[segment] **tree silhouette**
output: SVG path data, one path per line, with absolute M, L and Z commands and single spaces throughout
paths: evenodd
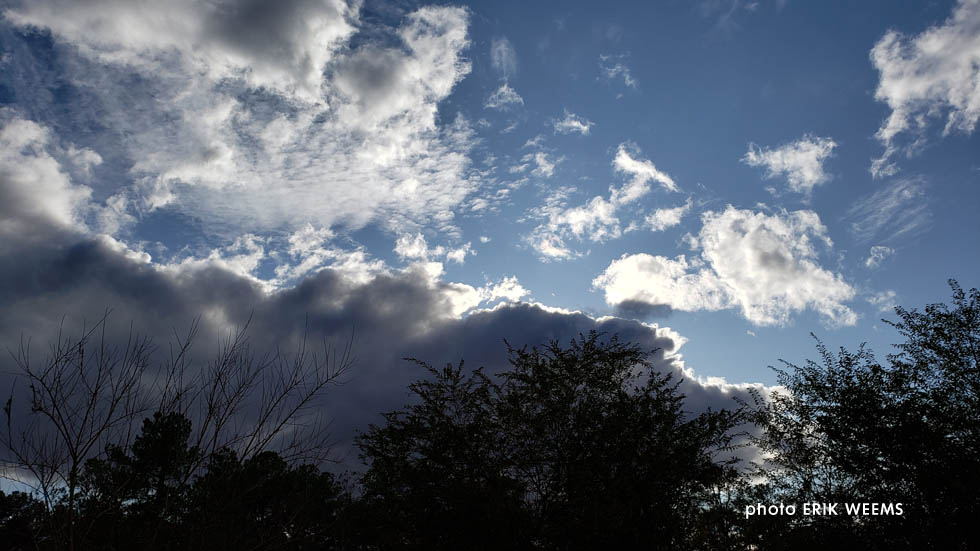
M 835 355 L 818 342 L 822 361 L 798 366 L 786 363 L 789 370 L 779 370 L 779 382 L 787 389 L 755 409 L 754 420 L 763 430 L 756 442 L 770 458 L 760 473 L 769 484 L 754 489 L 752 497 L 771 502 L 902 502 L 903 515 L 754 518 L 747 529 L 760 549 L 816 548 L 839 542 L 868 549 L 974 549 L 980 547 L 980 536 L 973 525 L 980 510 L 980 376 L 980 295 L 975 288 L 967 293 L 952 279 L 953 305 L 931 304 L 922 312 L 897 307 L 898 321 L 887 321 L 906 339 L 882 366 L 863 345 L 855 354 L 842 349 Z
M 182 340 L 161 378 L 148 377 L 149 342 L 136 338 L 117 352 L 91 331 L 78 340 L 59 339 L 46 363 L 32 364 L 26 346 L 16 356 L 31 399 L 27 424 L 21 424 L 16 393 L 5 403 L 5 477 L 35 476 L 32 492 L 0 493 L 0 548 L 13 550 L 360 549 L 715 549 L 794 550 L 832 547 L 892 550 L 980 548 L 980 538 L 972 526 L 980 509 L 980 292 L 951 282 L 953 302 L 914 309 L 895 308 L 899 319 L 889 322 L 904 340 L 882 364 L 867 347 L 833 352 L 818 341 L 819 360 L 777 369 L 781 389 L 735 411 L 686 412 L 678 384 L 648 361 L 651 353 L 591 331 L 563 346 L 508 348 L 510 368 L 495 375 L 450 364 L 440 370 L 415 359 L 426 375 L 409 386 L 413 399 L 356 438 L 366 467 L 353 489 L 320 467 L 317 445 L 279 436 L 301 422 L 313 399 L 338 373 L 301 349 L 294 359 L 256 359 L 242 333 L 233 336 L 206 369 L 191 377 L 184 360 L 190 339 Z M 805 502 L 902 504 L 888 514 L 804 516 L 800 510 Z M 740 424 L 756 423 L 753 441 L 762 460 L 752 472 L 738 471 L 732 455 Z M 759 504 L 795 504 L 796 516 L 744 516 L 744 506 Z M 159 393 L 151 414 L 147 388 Z
M 5 549 L 12 551 L 24 551 L 36 549 L 35 542 L 43 542 L 45 538 L 42 532 L 44 527 L 45 511 L 44 505 L 27 493 L 17 491 L 7 494 L 0 490 L 0 541 Z
M 201 457 L 200 449 L 188 444 L 192 431 L 190 420 L 179 414 L 158 412 L 143 421 L 142 429 L 128 448 L 110 445 L 103 457 L 89 459 L 80 473 L 78 503 L 75 513 L 75 548 L 107 550 L 264 549 L 304 550 L 351 549 L 345 513 L 351 502 L 350 494 L 333 476 L 311 464 L 292 465 L 276 452 L 268 451 L 246 457 L 227 448 L 209 456 L 205 469 L 189 479 L 183 473 Z M 68 546 L 65 495 L 50 509 L 26 493 L 0 494 L 0 535 L 3 549 L 63 549 Z
M 693 548 L 704 514 L 718 505 L 718 490 L 736 478 L 731 463 L 718 457 L 731 448 L 732 430 L 741 420 L 737 412 L 708 412 L 693 416 L 682 411 L 683 399 L 668 376 L 655 371 L 642 350 L 594 332 L 572 341 L 566 349 L 554 341 L 542 349 L 509 348 L 511 368 L 494 381 L 479 369 L 466 375 L 461 364 L 439 370 L 419 361 L 431 377 L 410 385 L 418 402 L 385 416 L 386 426 L 372 426 L 358 441 L 369 467 L 363 479 L 365 499 L 376 506 L 382 547 L 442 549 L 479 548 L 592 549 Z
M 144 532 L 154 537 L 167 530 L 172 515 L 178 512 L 192 479 L 204 472 L 211 457 L 230 451 L 243 462 L 272 451 L 289 465 L 324 462 L 329 449 L 325 421 L 316 401 L 352 366 L 351 342 L 339 354 L 324 341 L 321 352 L 308 347 L 305 334 L 291 356 L 277 349 L 260 356 L 250 345 L 247 324 L 226 339 L 211 361 L 199 366 L 190 361 L 190 351 L 197 329 L 196 323 L 172 344 L 170 357 L 158 368 L 151 368 L 156 349 L 149 339 L 132 333 L 120 347 L 107 338 L 108 311 L 76 339 L 59 334 L 46 359 L 39 363 L 32 357 L 29 339 L 11 355 L 18 371 L 3 409 L 6 422 L 0 433 L 0 476 L 31 487 L 32 496 L 39 497 L 48 513 L 38 518 L 48 524 L 39 531 L 62 540 L 65 549 L 76 550 L 76 542 L 90 539 L 86 532 L 104 524 L 110 532 L 122 514 L 130 523 L 145 519 Z M 142 436 L 132 440 L 141 419 L 154 410 L 153 418 L 144 422 Z M 78 520 L 83 506 L 88 516 L 83 523 Z

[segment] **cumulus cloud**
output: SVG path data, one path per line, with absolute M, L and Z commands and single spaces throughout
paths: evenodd
M 894 254 L 895 250 L 890 247 L 877 245 L 871 247 L 870 250 L 869 256 L 864 262 L 866 268 L 873 269 L 878 267 L 884 259 Z
M 898 170 L 891 157 L 900 150 L 895 138 L 910 131 L 916 138 L 906 151 L 913 152 L 920 146 L 927 125 L 936 119 L 945 118 L 943 136 L 953 132 L 973 133 L 980 118 L 980 3 L 975 0 L 960 0 L 946 21 L 910 38 L 891 29 L 877 42 L 870 53 L 872 63 L 879 73 L 879 82 L 875 94 L 876 99 L 887 104 L 891 112 L 877 132 L 876 137 L 886 147 L 883 155 L 872 163 L 871 171 L 875 177 L 893 175 Z
M 57 145 L 53 143 L 49 129 L 32 121 L 21 119 L 10 110 L 0 110 L 0 239 L 0 250 L 8 243 L 28 241 L 37 242 L 50 237 L 53 232 L 86 231 L 85 218 L 92 192 L 88 186 L 73 183 L 70 176 L 57 159 Z
M 676 207 L 657 209 L 650 214 L 645 219 L 645 225 L 653 231 L 662 231 L 671 227 L 678 225 L 683 217 L 689 212 L 693 204 L 692 200 L 689 198 L 684 204 Z
M 570 190 L 564 188 L 558 190 L 547 199 L 544 205 L 533 210 L 532 215 L 548 219 L 528 236 L 527 241 L 539 254 L 542 260 L 555 260 L 571 258 L 577 255 L 565 242 L 570 239 L 597 242 L 619 237 L 622 233 L 618 211 L 651 192 L 651 182 L 655 182 L 668 191 L 679 191 L 672 178 L 660 170 L 649 160 L 636 158 L 640 153 L 632 146 L 621 144 L 613 161 L 615 170 L 631 177 L 629 181 L 620 186 L 610 186 L 609 199 L 598 195 L 580 206 L 568 207 L 566 199 Z
M 762 148 L 752 143 L 741 161 L 750 166 L 766 168 L 766 178 L 785 177 L 790 190 L 809 196 L 814 187 L 827 182 L 830 178 L 823 168 L 824 161 L 829 158 L 837 145 L 832 139 L 806 135 L 798 140 L 775 148 Z
M 502 110 L 507 110 L 514 106 L 524 104 L 523 98 L 512 88 L 505 82 L 494 92 L 489 96 L 485 104 L 486 108 Z
M 848 223 L 851 232 L 858 241 L 864 243 L 874 240 L 889 242 L 912 237 L 926 231 L 931 224 L 932 215 L 928 205 L 925 182 L 920 179 L 899 179 L 856 201 L 849 207 L 845 219 Z
M 490 53 L 492 66 L 499 74 L 502 78 L 507 79 L 513 78 L 516 75 L 518 66 L 517 54 L 513 46 L 506 37 L 497 37 L 492 40 Z
M 586 119 L 570 112 L 566 108 L 563 118 L 555 120 L 553 125 L 555 134 L 569 134 L 574 132 L 578 132 L 582 135 L 588 135 L 591 127 L 593 123 Z
M 438 117 L 438 106 L 471 68 L 462 53 L 468 47 L 466 10 L 457 7 L 424 7 L 408 14 L 394 27 L 370 28 L 366 40 L 350 41 L 359 23 L 355 9 L 338 1 L 290 0 L 271 9 L 265 2 L 211 3 L 179 2 L 156 6 L 111 2 L 79 3 L 41 0 L 6 10 L 10 22 L 50 29 L 56 41 L 67 44 L 59 69 L 85 96 L 73 114 L 75 124 L 105 127 L 90 149 L 104 158 L 113 155 L 114 185 L 127 184 L 103 194 L 114 197 L 116 210 L 136 221 L 149 211 L 167 209 L 195 218 L 206 232 L 232 238 L 244 232 L 293 231 L 309 223 L 317 227 L 354 230 L 374 222 L 397 234 L 426 226 L 453 232 L 454 211 L 478 188 L 469 156 L 475 137 L 465 117 Z M 28 94 L 37 83 L 23 81 L 17 95 Z M 42 105 L 38 111 L 57 112 Z
M 808 309 L 818 312 L 831 325 L 854 325 L 858 316 L 843 303 L 854 298 L 855 291 L 842 277 L 823 268 L 818 263 L 816 243 L 832 246 L 825 229 L 815 212 L 804 210 L 773 215 L 730 207 L 721 212 L 707 212 L 702 215 L 702 229 L 696 238 L 695 249 L 701 254 L 689 259 L 684 254 L 672 259 L 643 253 L 623 256 L 613 262 L 593 282 L 594 287 L 604 291 L 606 302 L 613 306 L 629 300 L 686 311 L 738 309 L 747 320 L 756 325 L 786 325 L 792 313 Z

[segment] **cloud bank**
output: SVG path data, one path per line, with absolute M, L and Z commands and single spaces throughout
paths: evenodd
M 290 288 L 271 292 L 218 262 L 203 262 L 164 269 L 131 256 L 103 241 L 64 234 L 61 243 L 0 254 L 0 298 L 6 306 L 0 313 L 0 343 L 15 347 L 23 335 L 32 338 L 37 355 L 62 326 L 68 335 L 77 333 L 86 318 L 91 323 L 109 306 L 113 311 L 108 335 L 109 345 L 125 341 L 132 321 L 136 330 L 153 338 L 163 352 L 175 332 L 184 332 L 195 318 L 201 318 L 193 358 L 199 366 L 213 355 L 217 343 L 251 319 L 249 331 L 255 349 L 292 351 L 305 333 L 341 345 L 354 333 L 355 367 L 340 386 L 330 391 L 321 406 L 331 420 L 338 458 L 351 464 L 357 461 L 350 448 L 354 432 L 381 420 L 380 413 L 400 407 L 407 398 L 406 384 L 425 374 L 401 358 L 414 357 L 435 363 L 465 360 L 470 367 L 485 366 L 491 374 L 507 367 L 505 339 L 517 346 L 542 344 L 554 339 L 564 342 L 593 329 L 621 336 L 649 351 L 656 369 L 675 374 L 686 396 L 685 409 L 695 412 L 708 408 L 734 407 L 733 396 L 748 397 L 747 389 L 756 385 L 730 385 L 719 380 L 698 381 L 677 354 L 685 339 L 666 328 L 615 318 L 594 319 L 582 314 L 515 302 L 528 294 L 514 278 L 506 278 L 482 290 L 490 300 L 504 299 L 497 307 L 460 317 L 457 302 L 460 293 L 468 292 L 460 284 L 444 283 L 421 270 L 381 273 L 359 281 L 336 269 L 323 269 Z M 6 374 L 10 358 L 5 357 L 0 363 Z M 5 374 L 1 384 L 11 383 Z

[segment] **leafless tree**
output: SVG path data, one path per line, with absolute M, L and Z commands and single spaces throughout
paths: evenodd
M 319 399 L 330 385 L 337 384 L 353 364 L 352 337 L 342 350 L 333 349 L 325 339 L 318 350 L 309 348 L 306 332 L 292 355 L 277 349 L 261 355 L 254 350 L 248 336 L 249 322 L 226 339 L 212 360 L 201 366 L 192 361 L 191 346 L 199 330 L 197 320 L 183 337 L 175 333 L 168 358 L 156 369 L 151 369 L 157 348 L 149 338 L 130 331 L 125 343 L 113 344 L 107 336 L 108 309 L 91 328 L 83 329 L 80 337 L 69 338 L 60 331 L 47 357 L 40 365 L 32 360 L 30 340 L 22 338 L 17 351 L 9 350 L 15 369 L 13 385 L 25 384 L 30 408 L 22 406 L 13 386 L 5 405 L 6 426 L 0 437 L 0 476 L 28 486 L 50 508 L 64 506 L 68 549 L 74 549 L 76 511 L 83 468 L 87 460 L 104 456 L 108 446 L 127 447 L 139 422 L 151 411 L 178 412 L 192 420 L 195 428 L 191 443 L 200 450 L 199 460 L 183 475 L 189 480 L 215 452 L 229 448 L 244 460 L 267 450 L 275 451 L 288 461 L 320 463 L 329 457 L 328 431 Z
M 0 442 L 7 453 L 3 461 L 3 476 L 31 487 L 50 509 L 59 501 L 65 504 L 69 547 L 73 548 L 76 504 L 81 471 L 87 459 L 100 455 L 108 443 L 128 444 L 134 420 L 147 410 L 147 396 L 140 384 L 153 349 L 151 341 L 132 332 L 123 346 L 113 346 L 106 339 L 106 322 L 110 314 L 107 310 L 100 320 L 75 339 L 64 336 L 60 330 L 47 359 L 39 366 L 32 361 L 29 339 L 22 338 L 17 352 L 9 351 L 20 376 L 29 388 L 29 415 L 18 419 L 13 388 L 4 408 L 7 425 Z

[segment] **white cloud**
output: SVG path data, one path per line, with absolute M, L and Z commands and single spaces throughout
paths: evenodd
M 243 234 L 226 246 L 212 249 L 205 257 L 190 256 L 177 261 L 153 266 L 163 272 L 175 276 L 184 273 L 211 268 L 217 268 L 231 273 L 251 283 L 266 293 L 272 293 L 276 287 L 276 282 L 263 280 L 256 275 L 256 271 L 263 260 L 267 258 L 264 238 L 251 234 Z
M 638 84 L 632 76 L 630 69 L 621 60 L 626 56 L 599 55 L 599 59 L 600 75 L 608 80 L 614 80 L 621 78 L 624 85 L 636 89 Z
M 678 225 L 683 217 L 689 212 L 693 204 L 692 200 L 689 198 L 684 204 L 677 207 L 657 209 L 646 217 L 645 224 L 653 231 L 662 231 L 671 227 Z
M 288 257 L 272 253 L 270 258 L 279 264 L 274 268 L 275 278 L 262 283 L 277 288 L 282 288 L 324 268 L 330 268 L 357 282 L 365 282 L 379 274 L 387 273 L 388 269 L 380 259 L 371 259 L 364 249 L 360 247 L 352 250 L 328 245 L 335 235 L 327 228 L 315 228 L 310 223 L 288 236 L 286 250 Z M 267 247 L 274 252 L 278 249 L 275 243 Z
M 527 169 L 527 163 L 533 162 L 535 166 L 531 171 L 532 174 L 540 178 L 549 178 L 553 176 L 555 167 L 562 159 L 554 160 L 546 152 L 538 151 L 540 152 L 531 153 L 524 155 L 521 160 L 524 164 L 511 167 L 510 172 L 515 173 L 522 172 Z
M 539 134 L 532 138 L 527 140 L 522 147 L 526 148 L 541 147 L 544 141 L 544 135 Z
M 536 232 L 528 238 L 529 244 L 540 254 L 542 260 L 559 260 L 568 259 L 577 256 L 570 248 L 566 247 L 563 239 L 559 236 L 553 233 L 543 232 Z
M 448 250 L 446 253 L 446 260 L 459 264 L 463 264 L 467 255 L 476 254 L 472 250 L 471 243 L 468 242 L 457 248 Z
M 931 223 L 932 215 L 929 209 L 925 183 L 918 179 L 901 179 L 892 182 L 871 194 L 855 202 L 848 210 L 845 218 L 852 233 L 859 242 L 866 242 L 873 240 L 891 242 L 901 238 L 908 238 L 919 234 L 927 229 Z
M 601 197 L 594 197 L 584 205 L 567 209 L 560 213 L 555 221 L 555 226 L 565 226 L 575 237 L 580 239 L 586 237 L 592 241 L 601 242 L 608 238 L 614 238 L 620 236 L 619 220 L 616 216 L 616 205 Z
M 643 195 L 649 191 L 648 183 L 652 180 L 658 182 L 666 191 L 679 192 L 678 188 L 671 177 L 667 174 L 657 169 L 650 160 L 634 158 L 639 152 L 635 147 L 620 143 L 614 162 L 614 166 L 618 171 L 630 174 L 634 177 L 629 184 L 618 191 L 613 191 L 614 200 L 621 203 L 629 202 Z
M 772 215 L 729 207 L 724 212 L 706 212 L 702 217 L 703 226 L 697 238 L 699 257 L 691 259 L 681 255 L 673 259 L 645 254 L 626 255 L 614 261 L 593 282 L 594 287 L 604 290 L 607 304 L 616 305 L 626 301 L 636 301 L 690 311 L 738 308 L 747 320 L 756 325 L 786 325 L 792 313 L 808 309 L 817 311 L 831 325 L 854 325 L 858 316 L 843 303 L 852 299 L 856 291 L 841 277 L 819 266 L 814 241 L 820 242 L 829 247 L 831 243 L 817 215 L 807 210 Z
M 892 290 L 885 290 L 887 291 L 878 292 L 866 298 L 867 302 L 878 309 L 879 312 L 885 312 L 892 311 L 896 305 L 896 293 Z
M 577 132 L 583 135 L 588 135 L 593 124 L 591 121 L 570 112 L 566 109 L 564 112 L 564 118 L 560 119 L 554 121 L 554 130 L 556 134 L 567 134 Z
M 333 237 L 333 232 L 326 228 L 316 228 L 311 224 L 307 224 L 289 236 L 287 240 L 289 245 L 287 250 L 291 254 L 296 255 L 313 252 L 321 247 Z
M 421 233 L 411 235 L 403 235 L 397 238 L 394 252 L 403 259 L 417 259 L 426 260 L 434 254 L 441 254 L 443 251 L 430 251 L 425 238 Z
M 885 246 L 877 246 L 871 246 L 869 256 L 865 261 L 865 266 L 870 269 L 877 268 L 885 258 L 894 254 L 895 250 L 892 248 Z
M 531 293 L 520 284 L 516 276 L 509 276 L 501 279 L 495 283 L 489 283 L 480 289 L 480 293 L 483 300 L 488 303 L 499 299 L 503 299 L 508 302 L 518 302 L 524 297 Z
M 621 144 L 613 161 L 616 171 L 631 176 L 630 180 L 621 186 L 610 186 L 609 199 L 599 196 L 594 197 L 582 205 L 573 207 L 565 205 L 569 189 L 559 189 L 548 198 L 543 206 L 533 210 L 534 215 L 547 218 L 546 222 L 538 226 L 527 239 L 528 243 L 537 250 L 544 260 L 568 259 L 577 255 L 565 243 L 566 239 L 587 240 L 600 243 L 607 239 L 619 237 L 622 233 L 618 211 L 649 193 L 651 189 L 650 182 L 655 181 L 668 191 L 680 191 L 669 175 L 657 169 L 651 161 L 638 158 L 634 147 Z
M 115 209 L 130 215 L 166 207 L 203 221 L 204 231 L 228 238 L 247 232 L 292 231 L 308 223 L 321 228 L 356 230 L 372 222 L 398 234 L 425 226 L 451 232 L 456 211 L 478 187 L 469 154 L 476 139 L 465 117 L 438 119 L 438 105 L 471 69 L 462 53 L 468 45 L 466 9 L 427 6 L 405 16 L 389 37 L 348 44 L 357 15 L 343 3 L 296 0 L 277 5 L 267 20 L 255 21 L 265 3 L 253 2 L 235 6 L 184 1 L 156 5 L 109 2 L 76 3 L 39 0 L 7 12 L 14 23 L 52 29 L 55 39 L 74 47 L 63 50 L 73 58 L 67 78 L 97 95 L 107 114 L 99 120 L 109 135 L 126 135 L 117 156 L 136 161 L 122 169 L 132 176 L 132 187 L 115 190 Z M 134 91 L 132 81 L 146 88 Z M 226 27 L 238 21 L 237 31 Z
M 440 245 L 433 248 L 429 247 L 426 239 L 421 233 L 400 235 L 396 241 L 394 251 L 401 259 L 428 262 L 434 258 L 445 257 L 446 261 L 463 264 L 467 255 L 476 254 L 472 250 L 472 245 L 468 242 L 456 248 L 448 248 Z
M 892 111 L 877 132 L 876 137 L 885 147 L 884 155 L 873 161 L 872 172 L 876 177 L 894 174 L 898 168 L 889 160 L 899 149 L 895 142 L 897 135 L 911 131 L 917 138 L 908 151 L 915 151 L 928 122 L 945 116 L 944 136 L 953 131 L 973 133 L 980 118 L 980 2 L 973 0 L 961 0 L 954 9 L 951 17 L 940 25 L 934 26 L 911 38 L 893 30 L 889 31 L 879 40 L 870 53 L 872 63 L 879 72 L 879 82 L 874 98 L 887 104 Z
M 517 72 L 518 64 L 516 52 L 509 40 L 505 37 L 497 37 L 492 40 L 490 53 L 492 66 L 499 73 L 502 78 L 507 79 L 514 77 Z
M 523 98 L 512 88 L 505 82 L 494 92 L 490 95 L 485 104 L 486 108 L 505 110 L 509 109 L 513 106 L 524 104 Z
M 750 166 L 767 168 L 766 177 L 771 178 L 782 176 L 786 178 L 790 189 L 795 192 L 809 195 L 814 187 L 826 182 L 831 178 L 825 172 L 823 166 L 824 161 L 829 158 L 837 145 L 832 139 L 805 135 L 797 141 L 785 144 L 774 149 L 764 148 L 751 144 L 742 161 Z
M 85 221 L 86 213 L 91 210 L 90 201 L 92 190 L 86 186 L 73 183 L 69 174 L 54 155 L 60 154 L 48 128 L 34 122 L 17 117 L 10 110 L 0 110 L 0 202 L 0 241 L 28 242 L 43 239 L 49 230 L 83 232 L 88 230 Z M 73 145 L 69 150 L 69 158 L 79 155 Z
M 636 301 L 656 305 L 666 305 L 683 311 L 716 310 L 732 307 L 731 301 L 717 275 L 712 270 L 696 270 L 702 266 L 700 259 L 689 261 L 684 254 L 673 259 L 641 253 L 630 255 L 624 255 L 611 263 L 604 272 L 593 281 L 593 286 L 604 290 L 607 304 L 614 305 L 627 301 Z
M 283 0 L 272 5 L 258 0 L 239 2 L 220 0 L 205 4 L 192 0 L 173 0 L 166 2 L 121 2 L 110 0 L 79 2 L 68 0 L 36 0 L 6 9 L 3 15 L 19 26 L 31 25 L 50 29 L 60 38 L 76 45 L 84 55 L 110 63 L 144 66 L 162 63 L 157 54 L 177 51 L 189 72 L 203 74 L 215 82 L 223 78 L 242 78 L 255 87 L 267 87 L 313 103 L 322 99 L 321 76 L 326 65 L 355 30 L 357 15 L 343 0 Z

